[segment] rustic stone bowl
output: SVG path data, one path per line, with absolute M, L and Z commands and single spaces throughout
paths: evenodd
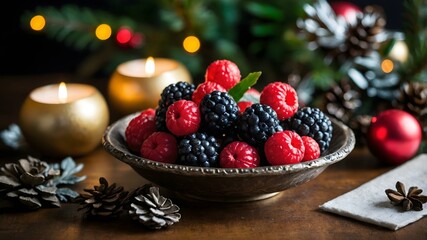
M 108 153 L 132 167 L 142 177 L 156 185 L 163 187 L 180 196 L 212 201 L 229 202 L 238 202 L 260 200 L 274 196 L 283 191 L 314 179 L 329 166 L 345 158 L 353 149 L 355 145 L 355 136 L 351 129 L 338 120 L 331 118 L 334 130 L 329 149 L 320 158 L 310 161 L 297 164 L 274 166 L 264 166 L 250 169 L 232 168 L 210 168 L 161 163 L 143 158 L 129 151 L 125 142 L 124 133 L 128 123 L 137 114 L 131 114 L 119 120 L 108 127 L 102 139 L 102 144 Z

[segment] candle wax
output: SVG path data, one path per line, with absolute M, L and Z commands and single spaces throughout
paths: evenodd
M 67 90 L 67 98 L 65 102 L 60 100 L 58 96 L 59 84 L 53 84 L 55 85 L 50 85 L 38 88 L 31 92 L 30 96 L 34 101 L 47 104 L 59 104 L 72 102 L 89 96 L 94 93 L 94 89 L 90 87 L 83 84 L 66 84 Z
M 118 72 L 119 72 L 124 75 L 131 77 L 145 77 L 149 78 L 150 77 L 154 77 L 166 72 L 173 70 L 178 68 L 178 64 L 176 61 L 172 61 L 167 59 L 158 58 L 160 59 L 154 59 L 155 71 L 154 73 L 150 75 L 145 72 L 145 64 L 146 60 L 140 59 L 130 61 L 125 64 L 119 65 L 118 68 Z

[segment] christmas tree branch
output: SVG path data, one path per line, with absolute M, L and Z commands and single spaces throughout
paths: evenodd
M 423 15 L 423 7 L 427 2 L 426 0 L 404 0 L 404 7 L 405 10 L 404 15 L 404 28 L 405 40 L 409 50 L 409 55 L 408 60 L 402 68 L 401 74 L 404 81 L 410 81 L 414 80 L 416 76 L 426 69 L 427 69 L 427 46 L 426 37 L 427 37 L 425 32 L 426 28 L 425 24 L 426 18 L 424 13 Z

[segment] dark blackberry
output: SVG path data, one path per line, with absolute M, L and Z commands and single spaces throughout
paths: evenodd
M 316 140 L 319 145 L 320 149 L 322 153 L 329 147 L 330 142 L 332 138 L 333 130 L 332 124 L 330 120 L 319 108 L 311 107 L 303 107 L 298 110 L 292 117 L 285 120 L 281 122 L 282 127 L 287 130 L 292 130 L 296 132 L 301 136 L 309 136 Z
M 214 91 L 204 96 L 200 104 L 200 109 L 202 120 L 202 126 L 204 130 L 210 134 L 217 136 L 225 133 L 233 127 L 237 121 L 239 110 L 238 106 L 234 99 L 226 92 Z
M 243 140 L 252 145 L 259 148 L 262 148 L 267 139 L 276 132 L 281 131 L 282 129 L 276 113 L 270 106 L 264 104 L 256 103 L 251 106 L 247 108 L 240 116 L 237 123 L 238 134 Z
M 208 167 L 219 167 L 219 145 L 215 137 L 208 135 L 204 133 L 198 132 L 193 134 L 188 135 L 182 139 L 179 143 L 178 150 L 178 156 L 177 163 L 183 165 L 195 166 Z
M 159 100 L 157 109 L 156 110 L 156 129 L 159 131 L 168 131 L 166 125 L 166 112 L 169 106 L 176 101 L 184 99 L 187 100 L 191 100 L 192 95 L 195 89 L 195 85 L 187 82 L 178 82 L 169 85 L 163 89 L 160 100 Z

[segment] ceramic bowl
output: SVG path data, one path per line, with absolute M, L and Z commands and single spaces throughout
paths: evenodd
M 329 166 L 342 160 L 352 151 L 355 145 L 355 136 L 351 129 L 338 120 L 331 118 L 333 126 L 333 136 L 329 148 L 320 158 L 310 161 L 296 164 L 273 166 L 264 166 L 246 169 L 240 168 L 210 168 L 161 163 L 143 158 L 131 152 L 127 147 L 124 135 L 127 124 L 137 114 L 130 114 L 110 125 L 103 136 L 102 143 L 107 152 L 119 160 L 129 165 L 142 177 L 154 184 L 167 189 L 180 196 L 212 201 L 231 202 L 253 201 L 272 197 L 285 190 L 302 184 L 315 178 Z

